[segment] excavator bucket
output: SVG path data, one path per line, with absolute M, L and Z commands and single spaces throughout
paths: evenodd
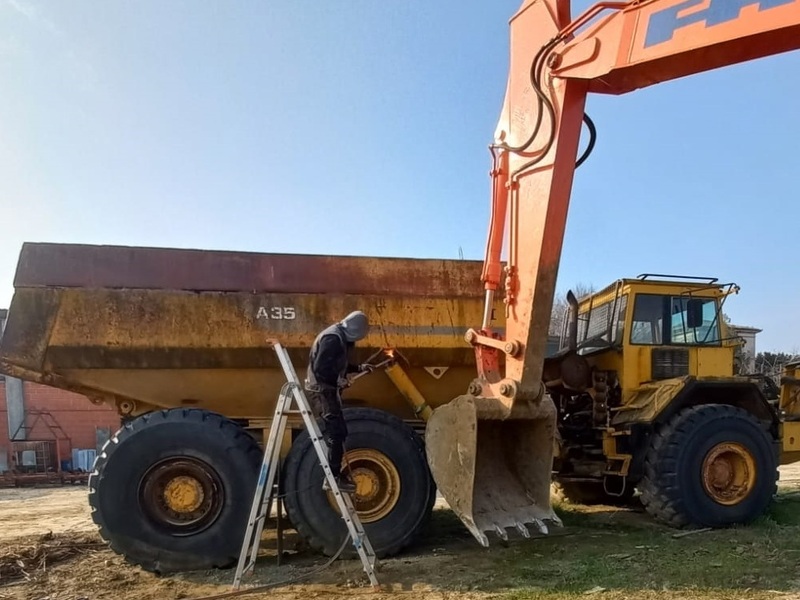
M 496 533 L 503 541 L 508 539 L 508 528 L 528 538 L 531 524 L 539 533 L 547 534 L 547 523 L 561 525 L 550 504 L 550 491 L 553 449 L 556 423 L 556 410 L 548 396 L 537 402 L 514 407 L 510 417 L 497 400 L 464 395 L 435 410 L 427 422 L 425 442 L 428 462 L 439 491 L 453 510 L 481 545 L 488 546 L 489 542 L 486 532 Z

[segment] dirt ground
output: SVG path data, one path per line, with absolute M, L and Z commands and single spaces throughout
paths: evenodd
M 160 577 L 125 563 L 123 559 L 107 549 L 96 533 L 83 487 L 52 487 L 46 488 L 0 489 L 0 557 L 4 547 L 22 551 L 39 543 L 44 535 L 44 544 L 76 543 L 82 549 L 70 559 L 31 576 L 28 581 L 19 578 L 8 584 L 0 579 L 0 600 L 158 600 L 198 598 L 231 591 L 233 570 L 207 571 Z M 380 576 L 384 593 L 375 593 L 369 585 L 357 560 L 337 561 L 304 585 L 282 586 L 278 590 L 245 596 L 253 599 L 276 597 L 286 600 L 297 600 L 324 596 L 386 598 L 400 594 L 405 598 L 450 598 L 452 592 L 436 592 L 443 581 L 448 588 L 450 577 L 468 569 L 460 560 L 458 548 L 471 549 L 472 539 L 458 524 L 450 511 L 439 502 L 437 513 L 447 512 L 447 517 L 437 520 L 438 537 L 447 543 L 447 550 L 424 543 L 411 555 L 382 562 Z M 307 551 L 294 551 L 303 545 L 294 531 L 287 531 L 284 542 L 286 553 L 283 566 L 277 567 L 273 535 L 266 533 L 263 553 L 255 573 L 242 587 L 252 587 L 310 574 L 326 562 L 326 558 Z M 468 586 L 460 590 L 459 598 L 487 595 L 469 593 Z
M 517 540 L 503 546 L 494 541 L 488 550 L 480 547 L 448 509 L 440 504 L 424 538 L 402 556 L 380 562 L 381 591 L 371 590 L 357 560 L 339 561 L 317 573 L 327 559 L 307 551 L 294 551 L 298 541 L 290 531 L 285 546 L 289 550 L 278 568 L 273 545 L 267 540 L 255 574 L 244 587 L 307 576 L 307 583 L 287 585 L 245 597 L 290 600 L 325 597 L 391 599 L 576 598 L 586 596 L 608 598 L 800 598 L 800 543 L 787 547 L 800 531 L 800 502 L 783 502 L 781 517 L 755 528 L 675 538 L 674 531 L 655 525 L 641 510 L 600 509 L 566 514 L 565 527 L 542 539 Z M 206 571 L 159 577 L 129 565 L 102 544 L 90 517 L 84 486 L 42 488 L 0 489 L 0 554 L 24 553 L 38 545 L 51 550 L 35 567 L 21 559 L 26 574 L 0 580 L 0 600 L 151 600 L 192 599 L 230 591 L 233 571 Z M 781 493 L 787 498 L 800 495 L 800 465 L 781 469 Z M 685 578 L 687 553 L 693 556 L 709 556 L 715 559 L 697 571 L 698 585 Z M 60 556 L 64 547 L 71 547 L 71 556 Z M 727 562 L 731 564 L 731 573 L 722 573 Z M 771 569 L 791 572 L 773 576 Z
M 77 486 L 42 488 L 16 488 L 0 489 L 0 543 L 28 536 L 36 536 L 50 532 L 61 534 L 93 533 L 96 529 L 91 519 L 85 486 Z

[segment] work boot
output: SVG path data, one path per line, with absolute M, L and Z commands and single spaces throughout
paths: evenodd
M 335 479 L 338 487 L 341 493 L 352 494 L 356 492 L 356 485 L 348 475 L 339 474 Z M 323 482 L 323 491 L 330 491 L 330 486 L 326 477 Z

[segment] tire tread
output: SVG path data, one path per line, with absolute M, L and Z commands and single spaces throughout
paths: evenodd
M 693 432 L 708 422 L 731 419 L 745 420 L 756 426 L 759 430 L 769 435 L 763 425 L 748 411 L 731 405 L 715 404 L 705 404 L 687 408 L 679 413 L 655 434 L 645 460 L 644 475 L 640 488 L 642 502 L 649 514 L 665 524 L 675 528 L 683 528 L 691 525 L 691 519 L 683 500 L 679 485 L 678 468 L 678 455 L 685 439 Z M 772 496 L 777 490 L 777 465 L 772 483 Z
M 310 547 L 329 556 L 333 555 L 339 548 L 323 537 L 307 522 L 298 516 L 302 513 L 293 495 L 289 494 L 283 499 L 293 525 L 297 531 Z M 422 439 L 400 419 L 384 411 L 367 408 L 346 408 L 345 413 L 349 428 L 353 421 L 363 420 L 393 428 L 406 428 L 411 434 L 409 438 L 415 449 L 424 455 L 425 451 Z M 397 537 L 397 541 L 389 546 L 375 549 L 378 558 L 384 558 L 398 554 L 412 542 L 415 536 L 411 535 Z M 429 521 L 436 496 L 436 489 L 429 472 L 430 481 L 429 492 L 423 516 L 415 530 L 420 531 Z M 302 452 L 290 452 L 283 469 L 284 475 L 295 472 L 299 469 L 304 456 Z M 342 554 L 343 558 L 352 557 L 355 553 L 347 547 Z M 301 442 L 299 436 L 295 443 Z M 306 432 L 300 435 L 308 436 Z M 306 443 L 310 446 L 310 441 Z
M 132 553 L 125 542 L 109 530 L 98 500 L 98 484 L 101 475 L 118 447 L 124 442 L 148 428 L 167 422 L 177 422 L 194 421 L 215 424 L 218 429 L 225 432 L 224 436 L 231 444 L 228 451 L 244 451 L 251 460 L 260 462 L 261 452 L 255 440 L 237 423 L 219 414 L 202 409 L 190 408 L 174 408 L 146 413 L 126 423 L 105 443 L 96 459 L 93 470 L 88 480 L 88 498 L 93 522 L 98 526 L 98 533 L 114 552 L 124 557 L 127 562 L 152 572 L 179 571 L 193 568 L 192 559 L 182 560 L 173 553 L 161 553 L 155 548 L 139 556 L 142 551 L 141 545 L 137 545 L 137 554 Z M 209 556 L 217 569 L 231 566 L 237 557 Z

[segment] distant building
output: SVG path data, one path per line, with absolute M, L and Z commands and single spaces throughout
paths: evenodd
M 83 460 L 87 455 L 91 457 L 120 426 L 120 416 L 111 406 L 93 404 L 86 397 L 60 389 L 0 375 L 0 473 L 11 470 L 26 472 L 56 471 L 60 467 L 91 469 L 91 464 L 74 465 L 73 461 L 77 455 Z M 0 309 L 0 337 L 4 327 L 7 311 Z M 90 450 L 79 454 L 74 451 Z
M 735 325 L 729 325 L 735 335 L 739 337 L 744 341 L 744 345 L 740 349 L 741 370 L 745 373 L 755 373 L 755 359 L 757 354 L 756 345 L 756 336 L 763 330 L 754 327 Z

